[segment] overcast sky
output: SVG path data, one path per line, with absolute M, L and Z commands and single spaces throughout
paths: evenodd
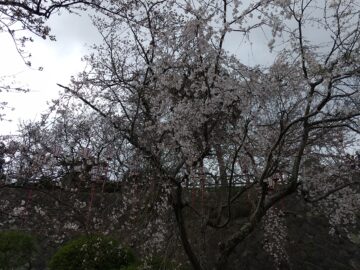
M 28 93 L 0 93 L 0 101 L 5 101 L 9 103 L 8 106 L 14 108 L 14 110 L 5 110 L 6 118 L 12 120 L 11 122 L 5 121 L 0 122 L 1 127 L 0 134 L 16 133 L 19 121 L 34 120 L 39 119 L 40 113 L 47 108 L 47 102 L 57 97 L 60 90 L 55 83 L 61 83 L 65 85 L 69 82 L 70 76 L 82 71 L 84 65 L 81 61 L 81 57 L 89 52 L 89 46 L 100 41 L 100 37 L 88 16 L 80 16 L 65 14 L 59 16 L 55 16 L 50 19 L 49 24 L 57 39 L 56 43 L 48 40 L 36 39 L 34 43 L 27 45 L 26 50 L 31 52 L 32 56 L 31 60 L 33 68 L 27 67 L 17 52 L 13 42 L 8 34 L 4 33 L 0 33 L 0 42 L 1 46 L 0 55 L 0 77 L 5 77 L 6 82 L 15 81 L 15 85 L 26 87 L 32 90 Z M 43 72 L 36 69 L 40 66 L 44 67 Z
M 6 77 L 7 81 L 15 81 L 17 85 L 29 88 L 32 91 L 28 93 L 0 93 L 0 101 L 7 101 L 9 106 L 14 108 L 14 111 L 6 110 L 6 118 L 12 120 L 11 122 L 5 121 L 0 122 L 1 127 L 0 131 L 0 135 L 12 133 L 16 133 L 17 128 L 20 121 L 37 120 L 41 114 L 47 107 L 47 102 L 56 98 L 60 90 L 56 83 L 67 84 L 71 76 L 83 70 L 85 64 L 81 61 L 81 57 L 88 53 L 90 45 L 101 42 L 101 38 L 96 29 L 87 15 L 80 16 L 65 13 L 60 16 L 52 16 L 48 24 L 52 29 L 52 33 L 56 35 L 57 41 L 53 42 L 46 40 L 36 39 L 34 43 L 27 45 L 26 49 L 33 54 L 31 58 L 33 69 L 26 66 L 18 54 L 14 45 L 9 35 L 5 33 L 0 33 L 0 42 L 1 46 L 0 55 L 0 77 Z M 273 58 L 269 56 L 267 45 L 269 41 L 267 37 L 260 31 L 252 36 L 252 44 L 239 36 L 231 33 L 226 43 L 226 48 L 239 56 L 244 64 L 269 64 Z M 40 66 L 44 67 L 43 71 L 36 70 Z

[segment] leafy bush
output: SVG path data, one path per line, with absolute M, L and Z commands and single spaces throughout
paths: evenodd
M 152 257 L 141 264 L 133 264 L 122 268 L 119 270 L 173 270 L 177 269 L 175 264 L 166 259 L 159 257 L 154 256 L 156 257 Z
M 130 265 L 120 268 L 120 270 L 140 270 L 141 268 L 139 267 L 142 267 L 138 264 L 133 264 L 131 265 Z
M 36 246 L 36 242 L 34 238 L 30 235 L 26 233 L 17 231 L 4 231 L 0 233 L 0 270 L 15 269 L 31 269 L 31 264 L 35 254 L 37 250 Z
M 155 257 L 157 256 L 153 257 L 149 260 L 148 259 L 147 264 L 150 268 L 148 269 L 155 270 L 171 270 L 175 269 L 175 264 L 166 259 L 159 257 Z
M 124 247 L 117 241 L 108 237 L 100 236 L 92 236 L 88 237 L 84 236 L 75 239 L 62 246 L 53 256 L 49 264 L 49 268 L 52 270 L 94 270 L 98 269 L 105 270 L 117 270 L 124 266 L 132 264 L 135 260 L 134 256 L 130 250 Z

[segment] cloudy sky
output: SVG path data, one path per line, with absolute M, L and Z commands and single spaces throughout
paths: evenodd
M 0 121 L 0 135 L 16 133 L 19 122 L 39 119 L 40 115 L 47 107 L 47 102 L 56 98 L 60 90 L 56 83 L 60 83 L 66 85 L 69 81 L 71 75 L 75 75 L 84 68 L 84 64 L 80 58 L 90 51 L 89 46 L 95 43 L 101 42 L 101 38 L 96 29 L 92 24 L 91 19 L 85 14 L 81 16 L 65 13 L 60 16 L 54 16 L 49 20 L 49 25 L 52 29 L 52 33 L 56 35 L 57 41 L 53 42 L 46 40 L 36 39 L 34 43 L 28 45 L 26 48 L 32 55 L 31 59 L 33 68 L 27 67 L 17 52 L 15 47 L 9 35 L 5 33 L 0 33 L 0 42 L 1 46 L 0 55 L 0 77 L 4 78 L 8 81 L 15 81 L 15 85 L 26 87 L 32 90 L 28 93 L 0 93 L 0 101 L 6 101 L 14 110 L 5 110 L 6 118 L 12 121 Z M 226 48 L 240 57 L 243 63 L 252 65 L 257 64 L 264 64 L 271 61 L 268 51 L 267 44 L 270 40 L 261 31 L 252 36 L 252 44 L 238 35 L 230 35 L 226 43 Z M 38 70 L 40 66 L 44 68 L 42 72 Z
M 30 44 L 26 47 L 27 51 L 31 52 L 32 56 L 31 60 L 33 68 L 27 67 L 17 52 L 13 42 L 7 33 L 0 33 L 0 42 L 1 46 L 0 55 L 0 77 L 4 78 L 6 82 L 14 81 L 16 85 L 23 86 L 32 90 L 28 93 L 0 93 L 0 101 L 4 101 L 8 102 L 8 106 L 13 108 L 13 111 L 9 109 L 5 111 L 6 115 L 6 119 L 11 119 L 11 122 L 5 121 L 0 122 L 1 127 L 0 134 L 16 133 L 19 121 L 23 121 L 39 119 L 40 113 L 47 108 L 47 102 L 57 97 L 60 90 L 55 83 L 61 83 L 65 85 L 69 82 L 70 76 L 82 71 L 85 65 L 81 61 L 81 57 L 89 52 L 89 45 L 100 42 L 100 37 L 88 16 L 80 16 L 65 14 L 60 16 L 55 16 L 50 19 L 49 24 L 57 39 L 56 43 L 48 40 L 36 39 L 34 43 Z M 43 67 L 43 71 L 38 70 L 39 66 Z

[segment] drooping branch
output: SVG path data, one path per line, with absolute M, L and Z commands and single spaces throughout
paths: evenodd
M 304 191 L 302 191 L 303 197 L 306 202 L 314 203 L 318 202 L 327 198 L 331 195 L 340 191 L 345 188 L 357 185 L 360 185 L 360 181 L 351 181 L 353 182 L 345 183 L 341 184 L 321 195 L 317 197 L 313 198 L 306 196 L 306 192 Z

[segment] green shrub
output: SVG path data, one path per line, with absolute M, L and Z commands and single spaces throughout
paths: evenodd
M 35 239 L 30 235 L 26 233 L 17 231 L 4 231 L 0 233 L 0 270 L 15 269 L 31 269 L 31 264 L 37 251 Z
M 53 256 L 49 264 L 49 268 L 52 270 L 106 270 L 117 270 L 122 267 L 132 264 L 135 260 L 134 256 L 130 250 L 125 248 L 117 241 L 108 237 L 100 236 L 84 236 L 75 239 L 62 246 Z
M 166 259 L 160 257 L 154 256 L 156 257 L 152 257 L 149 261 L 148 259 L 147 264 L 149 266 L 151 270 L 170 270 L 175 269 L 175 264 Z
M 141 264 L 133 264 L 122 268 L 119 270 L 173 270 L 177 269 L 175 264 L 166 259 L 160 257 L 154 256 L 156 257 L 152 257 Z
M 126 267 L 121 267 L 120 270 L 139 270 L 141 269 L 139 265 L 137 264 L 131 264 L 133 265 L 124 266 Z

